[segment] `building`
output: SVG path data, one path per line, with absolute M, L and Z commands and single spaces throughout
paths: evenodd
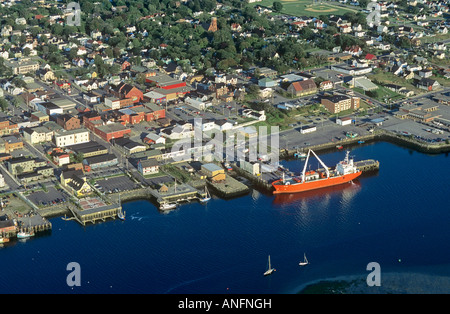
M 121 82 L 121 83 L 111 90 L 111 93 L 115 96 L 121 99 L 132 99 L 133 104 L 134 103 L 139 102 L 143 100 L 143 94 L 140 90 L 133 86 L 129 84 Z
M 120 138 L 114 140 L 114 146 L 115 146 L 126 155 L 129 156 L 132 154 L 144 151 L 148 148 L 145 145 L 138 143 L 126 138 Z
M 54 176 L 54 171 L 53 167 L 47 165 L 47 161 L 36 158 L 20 157 L 8 160 L 7 164 L 9 172 L 13 175 L 17 176 L 18 179 L 23 182 L 26 183 L 33 181 L 40 180 L 46 177 Z
M 423 78 L 417 82 L 416 85 L 417 88 L 429 91 L 432 91 L 440 88 L 441 87 L 440 83 L 436 80 L 435 80 L 428 78 Z
M 157 105 L 153 104 L 148 104 L 144 105 L 140 105 L 122 109 L 119 110 L 120 120 L 128 124 L 136 124 L 144 121 L 148 122 L 162 118 L 165 118 L 165 110 Z
M 4 117 L 2 118 L 0 118 L 0 136 L 14 134 L 12 133 L 17 133 L 19 132 L 19 128 L 17 124 L 10 121 L 8 118 Z
M 152 174 L 160 172 L 159 171 L 159 164 L 157 160 L 153 158 L 146 160 L 139 160 L 138 163 L 137 168 L 138 170 L 143 176 Z
M 253 175 L 260 175 L 261 171 L 259 162 L 252 162 L 244 160 L 240 160 L 239 163 L 239 167 L 244 170 L 252 174 Z
M 23 148 L 23 142 L 19 137 L 12 135 L 11 136 L 7 136 L 0 138 L 0 153 L 9 153 L 15 150 Z
M 40 111 L 36 111 L 36 112 L 31 113 L 31 121 L 38 121 L 39 123 L 48 122 L 49 120 L 49 115 Z
M 212 181 L 221 181 L 225 180 L 226 177 L 225 170 L 219 166 L 213 163 L 209 163 L 207 164 L 203 164 L 201 167 L 201 171 Z
M 360 107 L 360 97 L 352 97 L 347 95 L 337 94 L 333 95 L 325 96 L 321 98 L 321 103 L 329 112 L 333 113 L 338 113 L 349 109 L 356 110 Z
M 101 155 L 106 154 L 108 153 L 108 149 L 104 146 L 98 143 L 93 141 L 88 141 L 90 142 L 80 144 L 70 145 L 72 146 L 67 146 L 66 149 L 74 152 L 78 155 L 81 154 L 84 158 Z
M 89 131 L 85 129 L 74 129 L 76 130 L 65 131 L 67 130 L 61 131 L 59 131 L 55 132 L 54 137 L 54 142 L 57 147 L 64 147 L 76 144 L 86 143 L 90 141 L 89 135 Z
M 94 127 L 93 132 L 104 140 L 109 142 L 112 139 L 116 139 L 124 137 L 126 134 L 130 134 L 131 133 L 131 129 L 124 126 L 120 123 L 111 123 L 109 124 L 101 125 Z
M 426 122 L 430 122 L 437 118 L 441 116 L 437 113 L 439 106 L 432 104 L 428 104 L 426 105 L 408 105 L 400 107 L 399 111 L 396 116 L 402 119 L 411 119 L 417 121 Z
M 107 167 L 113 167 L 117 165 L 118 161 L 117 157 L 113 154 L 105 154 L 103 155 L 95 156 L 86 158 L 83 160 L 83 164 L 90 167 L 90 168 L 94 170 L 95 169 Z
M 300 131 L 301 134 L 305 134 L 315 132 L 317 130 L 316 126 L 305 126 L 301 128 Z
M 39 68 L 39 63 L 38 61 L 34 61 L 29 58 L 22 58 L 16 61 L 14 60 L 5 60 L 4 63 L 5 66 L 11 68 L 13 74 L 16 75 L 21 74 L 32 73 L 36 72 Z
M 75 196 L 80 197 L 84 196 L 92 192 L 91 186 L 87 183 L 86 178 L 82 170 L 67 170 L 62 172 L 60 178 L 61 184 L 70 190 Z
M 313 79 L 306 79 L 308 80 L 298 81 L 294 82 L 289 85 L 287 89 L 287 92 L 294 96 L 302 96 L 312 94 L 317 92 L 317 87 Z
M 62 166 L 66 164 L 70 164 L 70 155 L 65 153 L 61 153 L 63 154 L 57 154 L 53 156 L 53 160 L 58 166 Z
M 57 115 L 57 121 L 56 119 L 57 124 L 63 127 L 64 129 L 69 131 L 70 130 L 78 129 L 81 127 L 81 123 L 79 118 L 68 114 Z
M 24 128 L 23 131 L 23 136 L 24 138 L 28 143 L 35 144 L 51 141 L 54 133 L 53 131 L 44 126 L 37 126 L 39 127 L 29 128 Z
M 347 117 L 343 118 L 337 118 L 336 120 L 336 124 L 343 126 L 348 125 L 349 125 L 353 122 L 352 121 L 351 117 Z

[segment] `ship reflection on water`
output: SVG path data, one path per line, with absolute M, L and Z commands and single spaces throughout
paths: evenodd
M 276 206 L 280 206 L 300 202 L 305 201 L 311 199 L 320 199 L 325 201 L 329 199 L 332 195 L 342 194 L 342 200 L 346 203 L 350 202 L 353 197 L 361 190 L 361 184 L 357 178 L 351 182 L 344 184 L 312 190 L 303 192 L 286 194 L 276 194 L 273 203 Z

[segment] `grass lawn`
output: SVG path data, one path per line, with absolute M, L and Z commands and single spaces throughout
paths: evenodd
M 357 12 L 358 10 L 354 9 L 341 7 L 334 4 L 324 3 L 312 5 L 312 0 L 279 0 L 283 6 L 281 13 L 296 16 L 312 16 L 317 17 L 321 15 L 329 15 L 331 14 L 342 15 L 350 11 Z M 260 2 L 255 2 L 255 6 L 258 5 L 267 7 L 272 9 L 273 2 L 277 0 L 264 0 Z

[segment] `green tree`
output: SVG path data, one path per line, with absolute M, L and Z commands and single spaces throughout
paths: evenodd
M 281 2 L 277 1 L 273 2 L 273 3 L 272 7 L 274 11 L 279 12 L 283 9 L 283 6 Z

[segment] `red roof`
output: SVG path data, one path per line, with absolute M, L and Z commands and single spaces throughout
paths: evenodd
M 365 57 L 366 60 L 371 60 L 376 59 L 376 56 L 372 54 L 370 54 L 368 53 Z

